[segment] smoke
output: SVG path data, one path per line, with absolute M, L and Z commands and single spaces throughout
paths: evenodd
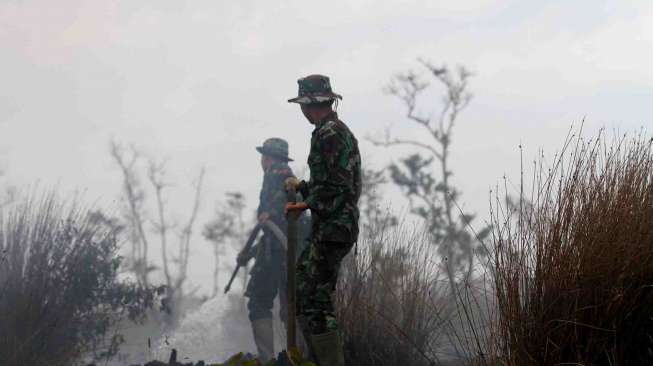
M 226 295 L 221 295 L 207 301 L 199 308 L 185 317 L 181 322 L 178 328 L 171 334 L 163 337 L 154 353 L 155 358 L 161 360 L 167 360 L 172 349 L 176 349 L 181 361 L 190 358 L 194 361 L 203 360 L 207 362 L 222 362 L 238 352 L 257 354 L 247 313 L 246 300 L 241 293 L 234 292 Z M 275 316 L 275 348 L 278 353 L 285 344 L 285 331 L 277 316 Z M 275 301 L 273 314 L 278 315 L 278 301 Z

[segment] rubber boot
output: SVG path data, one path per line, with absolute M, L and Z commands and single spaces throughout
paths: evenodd
M 309 359 L 315 359 L 315 355 L 310 346 L 311 335 L 310 331 L 308 327 L 308 319 L 304 316 L 296 316 L 297 334 L 297 345 L 302 354 L 303 357 Z
M 343 349 L 338 331 L 331 331 L 329 332 L 311 336 L 311 341 L 313 350 L 315 353 L 315 357 L 319 366 L 343 366 L 345 365 Z
M 257 348 L 260 361 L 265 362 L 269 361 L 274 356 L 274 339 L 273 322 L 272 318 L 262 318 L 251 321 L 255 344 Z

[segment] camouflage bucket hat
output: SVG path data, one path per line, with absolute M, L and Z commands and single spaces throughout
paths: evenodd
M 331 87 L 329 77 L 322 75 L 310 75 L 298 80 L 299 87 L 298 96 L 287 101 L 289 102 L 303 104 L 312 104 L 339 99 L 341 100 L 342 96 L 333 92 Z
M 257 151 L 264 155 L 275 157 L 275 158 L 287 161 L 294 161 L 288 157 L 289 153 L 288 143 L 284 139 L 278 138 L 270 138 L 264 141 L 263 146 L 256 147 Z

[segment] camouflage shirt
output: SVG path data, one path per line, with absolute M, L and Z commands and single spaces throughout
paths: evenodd
M 316 123 L 312 136 L 308 163 L 310 170 L 310 182 L 301 182 L 299 189 L 311 211 L 312 221 L 312 240 L 319 241 L 346 242 L 350 243 L 357 242 L 359 213 L 357 205 L 361 192 L 361 159 L 356 138 L 344 123 L 338 119 L 337 113 L 333 112 L 322 120 Z

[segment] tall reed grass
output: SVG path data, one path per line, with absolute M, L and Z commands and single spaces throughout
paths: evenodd
M 579 137 L 568 138 L 562 152 L 551 165 L 540 164 L 534 175 L 534 187 L 527 200 L 532 203 L 532 209 L 524 210 L 523 200 L 516 206 L 506 205 L 499 199 L 493 206 L 494 242 L 494 277 L 498 310 L 495 320 L 494 347 L 497 365 L 653 365 L 653 140 L 642 135 L 609 139 L 603 136 L 587 141 Z M 509 211 L 510 207 L 517 208 L 517 213 Z

